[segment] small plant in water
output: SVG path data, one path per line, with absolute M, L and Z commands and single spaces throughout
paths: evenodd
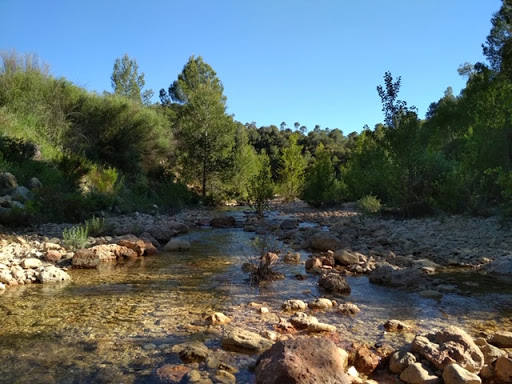
M 69 228 L 65 229 L 62 234 L 63 240 L 66 245 L 75 249 L 79 249 L 84 248 L 87 244 L 88 234 L 88 229 L 86 225 L 79 225 Z
M 366 195 L 358 201 L 358 205 L 361 210 L 366 214 L 376 214 L 380 212 L 381 208 L 381 204 L 380 200 L 376 197 L 372 195 Z
M 252 244 L 256 251 L 256 256 L 250 257 L 248 263 L 245 263 L 243 268 L 251 274 L 251 282 L 258 284 L 264 281 L 270 281 L 284 278 L 282 274 L 273 270 L 272 266 L 276 264 L 279 259 L 277 243 L 275 241 L 271 241 L 266 237 L 262 239 L 260 237 L 253 240 Z

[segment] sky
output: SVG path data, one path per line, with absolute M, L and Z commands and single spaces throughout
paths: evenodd
M 291 128 L 296 121 L 312 130 L 317 124 L 324 128 L 340 128 L 345 134 L 360 130 L 366 123 L 371 127 L 383 120 L 380 101 L 376 89 L 386 70 L 402 77 L 400 98 L 417 107 L 422 118 L 431 102 L 438 100 L 449 85 L 457 95 L 466 82 L 456 73 L 460 64 L 484 60 L 481 47 L 491 27 L 490 18 L 501 6 L 501 0 L 218 0 L 193 1 L 77 0 L 0 0 L 0 50 L 15 50 L 19 53 L 35 53 L 49 65 L 52 75 L 66 78 L 92 91 L 111 90 L 110 77 L 115 59 L 126 53 L 138 62 L 140 70 L 145 73 L 146 86 L 157 92 L 174 81 L 191 55 L 199 55 L 214 68 L 223 84 L 229 113 L 242 122 L 256 122 L 258 126 L 286 122 Z

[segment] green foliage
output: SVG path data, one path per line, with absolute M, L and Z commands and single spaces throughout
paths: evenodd
M 153 90 L 147 90 L 143 91 L 144 85 L 145 87 L 144 73 L 138 73 L 138 65 L 135 59 L 130 59 L 126 53 L 122 58 L 117 58 L 114 64 L 113 71 L 111 78 L 111 84 L 115 94 L 128 98 L 136 102 L 147 104 L 151 103 L 151 98 L 153 95 Z
M 202 196 L 206 198 L 207 188 L 211 182 L 211 178 L 218 176 L 222 177 L 227 168 L 233 147 L 235 131 L 235 125 L 231 117 L 226 114 L 226 99 L 223 93 L 223 87 L 212 68 L 199 57 L 192 56 L 184 67 L 178 78 L 169 88 L 169 94 L 172 99 L 183 105 L 179 110 L 175 127 L 175 134 L 178 144 L 178 161 L 181 166 L 181 173 L 186 181 L 201 185 Z
M 274 186 L 272 179 L 269 156 L 264 152 L 258 155 L 258 170 L 256 175 L 251 178 L 250 184 L 248 192 L 249 196 L 249 202 L 259 216 L 263 216 L 266 209 L 268 209 L 270 200 L 273 198 Z
M 85 225 L 78 225 L 66 229 L 63 231 L 62 236 L 65 245 L 74 249 L 80 249 L 85 248 L 88 242 L 88 227 Z
M 282 160 L 281 182 L 280 189 L 282 195 L 286 201 L 291 201 L 300 196 L 303 186 L 305 169 L 307 165 L 307 161 L 302 154 L 302 146 L 298 145 L 297 143 L 299 136 L 296 134 L 292 134 L 289 139 L 289 145 L 283 149 Z
M 379 199 L 373 195 L 366 195 L 358 201 L 358 205 L 359 207 L 365 214 L 372 215 L 379 213 L 382 207 L 381 208 L 381 203 Z
M 244 126 L 238 123 L 235 138 L 235 142 L 233 160 L 232 170 L 230 178 L 230 183 L 231 195 L 240 201 L 247 201 L 249 196 L 249 189 L 251 180 L 255 177 L 258 171 L 258 157 L 254 147 L 249 144 L 246 130 Z
M 113 195 L 122 183 L 118 171 L 114 168 L 102 168 L 95 165 L 92 165 L 88 172 L 80 179 L 80 188 L 83 193 L 96 193 L 106 195 Z
M 306 173 L 305 183 L 302 198 L 309 204 L 316 207 L 333 204 L 340 202 L 346 197 L 346 187 L 344 183 L 336 178 L 336 173 L 331 160 L 331 155 L 320 145 L 316 152 L 316 157 L 312 165 Z
M 483 47 L 483 53 L 487 58 L 493 70 L 505 74 L 508 78 L 512 80 L 512 0 L 503 0 L 502 8 L 495 14 L 491 20 L 492 27 L 490 32 Z
M 93 236 L 93 237 L 101 235 L 105 230 L 105 223 L 104 219 L 99 217 L 93 216 L 93 217 L 85 221 L 84 225 L 87 230 L 88 235 Z

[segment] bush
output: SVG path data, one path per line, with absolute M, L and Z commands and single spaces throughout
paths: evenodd
M 255 209 L 258 216 L 263 216 L 266 209 L 268 209 L 269 203 L 273 196 L 274 185 L 273 184 L 269 157 L 264 152 L 258 156 L 258 171 L 256 175 L 252 177 L 248 191 L 249 195 L 249 204 Z
M 380 200 L 376 197 L 372 195 L 366 195 L 358 201 L 358 205 L 361 210 L 366 214 L 376 214 L 380 212 L 381 208 L 381 204 Z
M 75 249 L 79 249 L 84 248 L 87 244 L 88 240 L 88 227 L 85 225 L 78 225 L 64 230 L 62 234 L 63 240 L 66 245 Z
M 103 218 L 99 218 L 94 216 L 92 218 L 85 221 L 85 226 L 89 235 L 94 237 L 97 236 L 101 235 L 105 230 L 105 223 Z

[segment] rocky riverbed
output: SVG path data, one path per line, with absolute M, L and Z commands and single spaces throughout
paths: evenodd
M 285 382 L 326 383 L 330 382 L 435 383 L 510 382 L 510 334 L 512 330 L 511 231 L 496 218 L 440 217 L 417 220 L 397 220 L 363 216 L 350 206 L 337 210 L 317 211 L 298 204 L 277 207 L 262 220 L 240 209 L 224 212 L 201 210 L 185 211 L 173 216 L 130 215 L 105 219 L 109 233 L 90 239 L 86 250 L 70 250 L 60 237 L 67 224 L 50 224 L 1 235 L 0 266 L 0 316 L 3 324 L 0 342 L 0 376 L 8 382 L 184 382 L 220 383 L 243 382 L 272 383 Z M 260 255 L 273 262 L 269 267 L 281 280 L 253 282 L 250 271 L 261 263 Z M 297 380 L 308 372 L 317 372 L 312 379 Z

